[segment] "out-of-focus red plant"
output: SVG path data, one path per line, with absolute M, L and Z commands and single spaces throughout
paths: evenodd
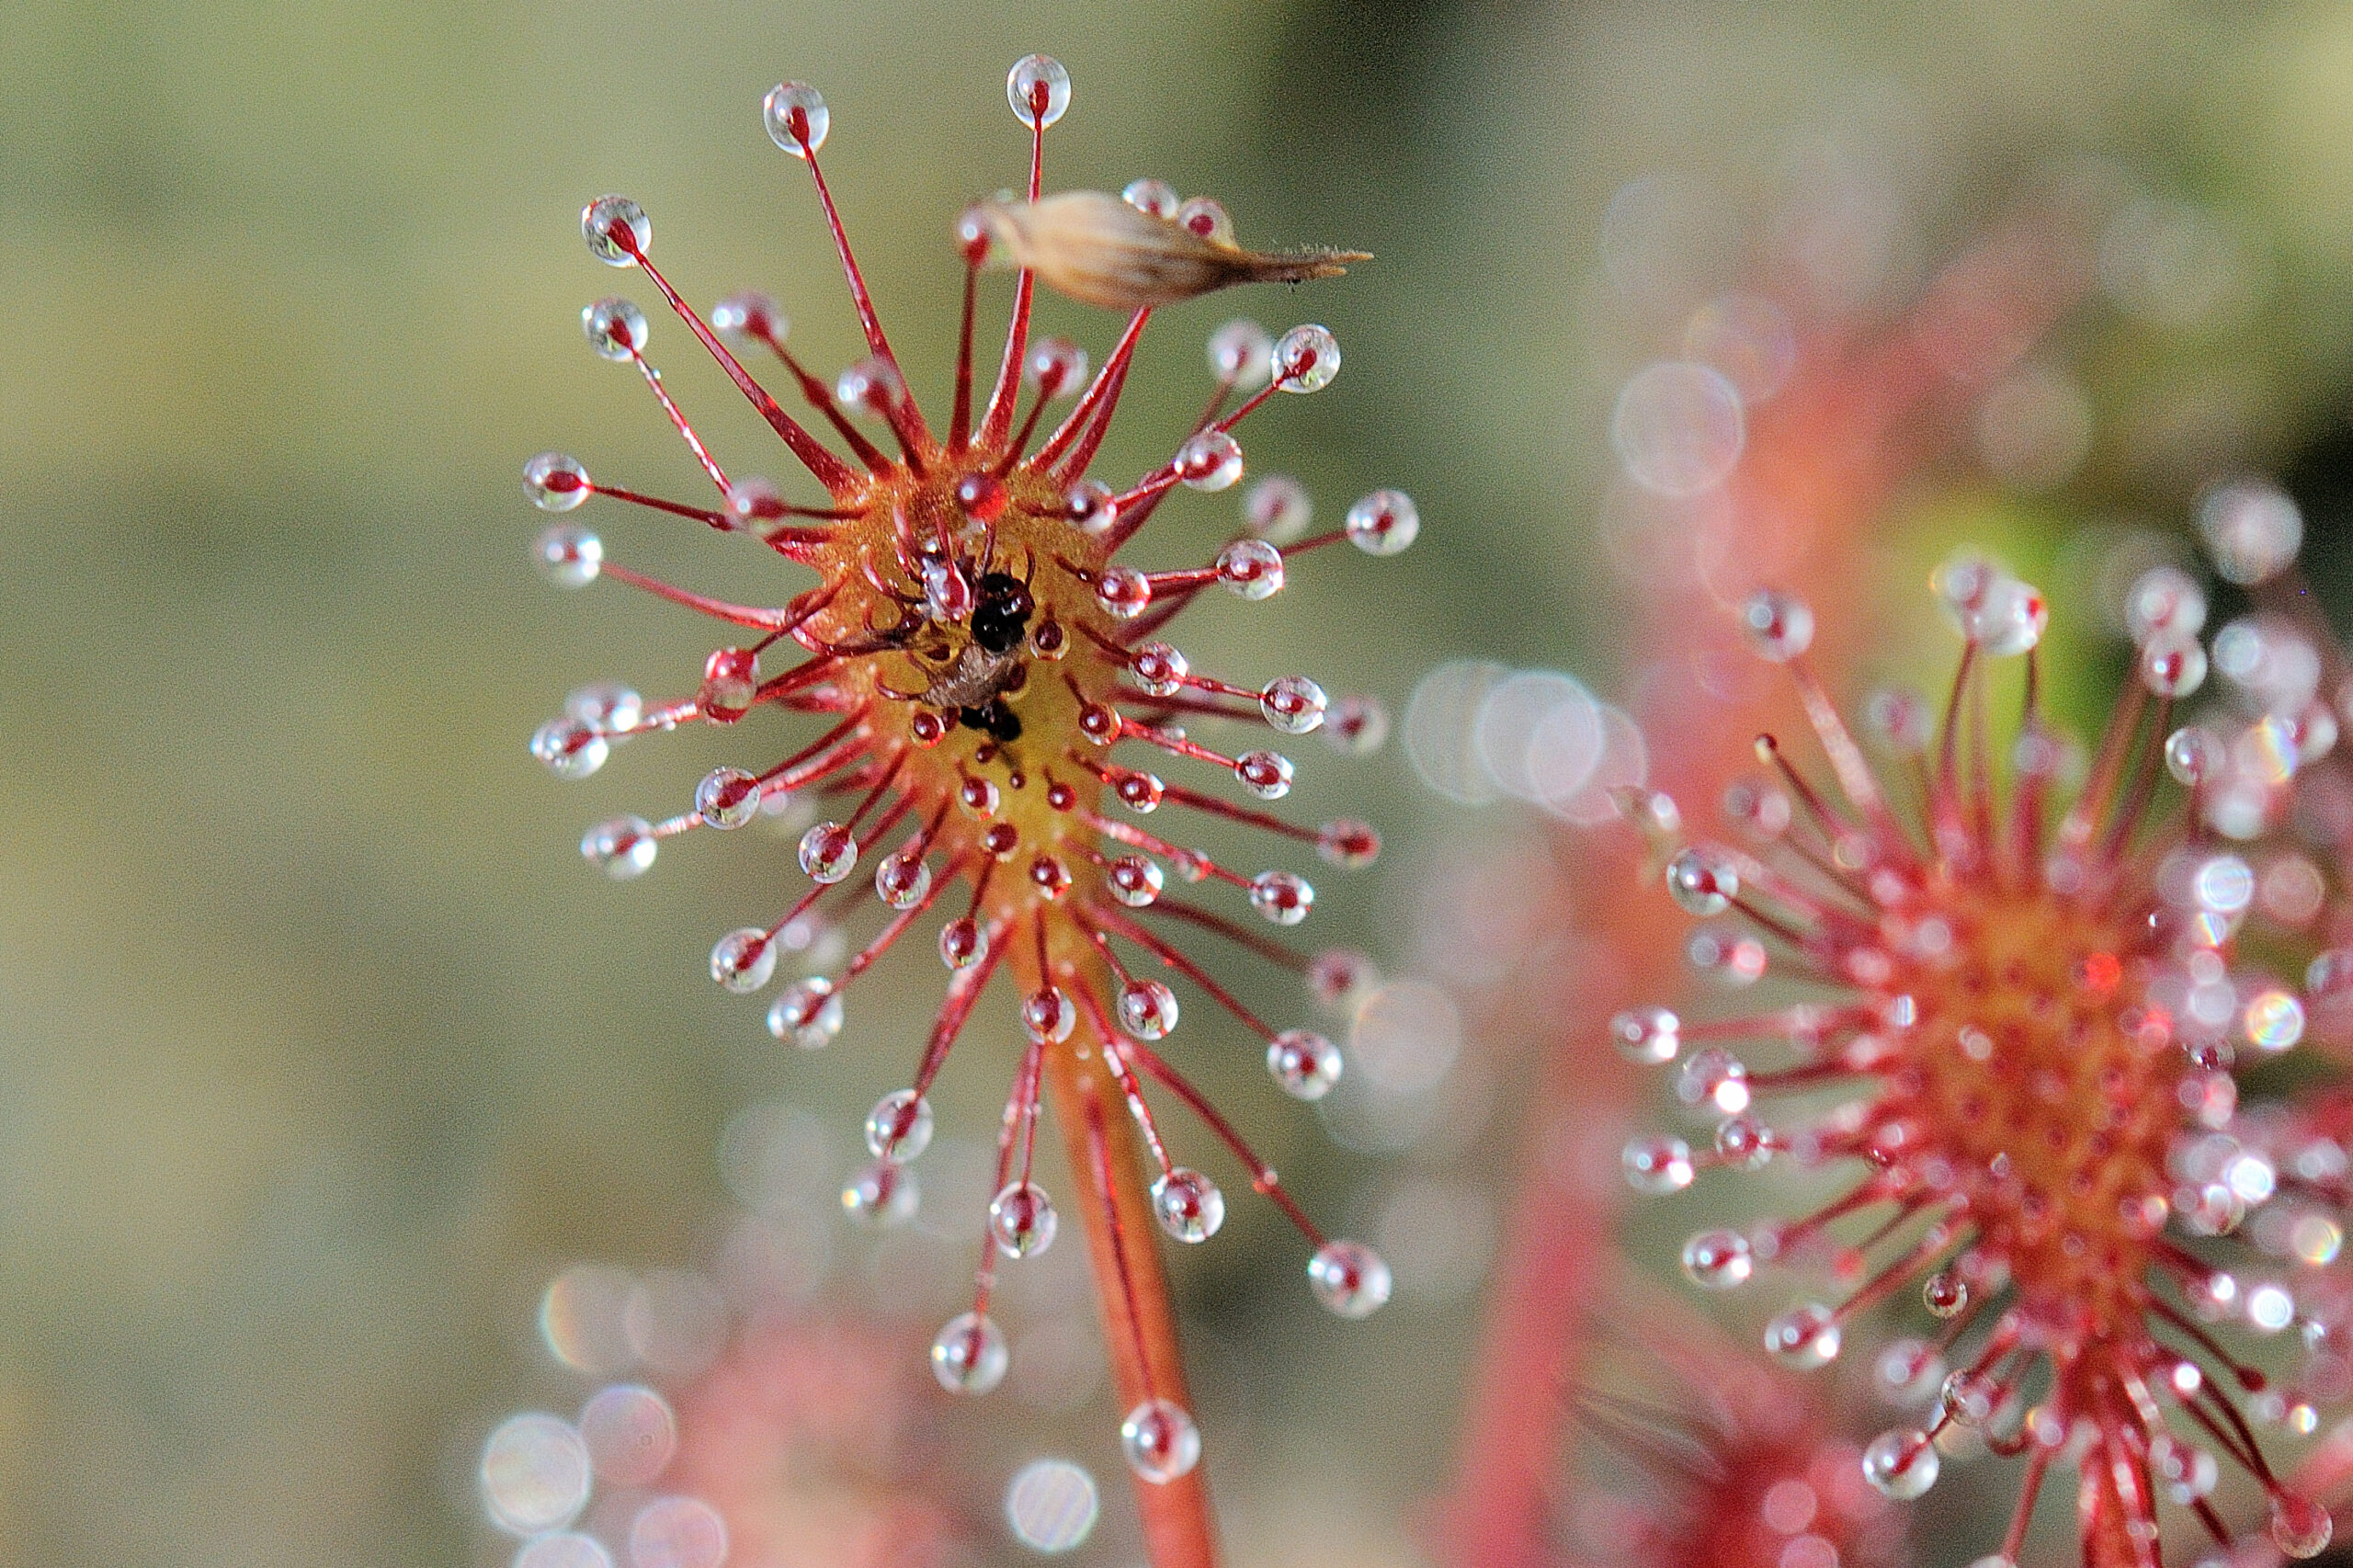
M 938 1471 L 938 1443 L 901 1334 L 872 1326 L 797 1316 L 747 1324 L 724 1356 L 678 1395 L 679 1451 L 663 1483 L 709 1502 L 727 1523 L 730 1562 L 746 1564 L 826 1564 L 845 1568 L 916 1568 L 955 1562 L 973 1531 L 945 1499 L 949 1490 Z
M 1954 256 L 1897 319 L 1877 326 L 1838 317 L 1796 322 L 1786 377 L 1769 400 L 1748 407 L 1739 459 L 1719 483 L 1681 498 L 1631 493 L 1632 517 L 1621 540 L 1634 559 L 1617 608 L 1627 660 L 1640 674 L 1632 709 L 1647 743 L 1650 780 L 1675 801 L 1711 802 L 1755 767 L 1749 738 L 1797 718 L 1790 694 L 1754 679 L 1728 608 L 1768 580 L 1847 604 L 1864 578 L 1870 530 L 1897 487 L 1947 449 L 1978 399 L 2034 347 L 2089 286 L 2090 257 L 2080 215 L 2063 204 L 2034 203 Z M 1563 857 L 1569 891 L 1562 919 L 1592 926 L 1587 937 L 1607 957 L 1558 978 L 1544 1008 L 1553 1031 L 1526 1102 L 1534 1108 L 1519 1190 L 1506 1228 L 1463 1427 L 1457 1477 L 1430 1539 L 1449 1563 L 1506 1568 L 1552 1562 L 1545 1529 L 1558 1413 L 1549 1391 L 1559 1377 L 1573 1376 L 1586 1348 L 1581 1332 L 1610 1241 L 1614 1203 L 1561 1180 L 1554 1117 L 1631 1097 L 1620 1066 L 1594 1050 L 1612 1015 L 1680 977 L 1687 935 L 1669 909 L 1624 896 L 1651 851 L 1633 835 L 1576 832 Z M 1850 658 L 1869 633 L 1869 616 L 1857 614 L 1821 628 L 1824 658 Z
M 1819 1386 L 1758 1365 L 1704 1317 L 1654 1289 L 1623 1286 L 1602 1292 L 1593 1337 L 1596 1347 L 1619 1352 L 1568 1392 L 1563 1439 L 1568 1448 L 1555 1532 L 1563 1568 L 1684 1568 L 1698 1562 L 1723 1568 L 1897 1568 L 1908 1562 L 1900 1513 L 1864 1483 L 1856 1449 Z M 1629 1388 L 1601 1382 L 1614 1369 L 1635 1380 Z

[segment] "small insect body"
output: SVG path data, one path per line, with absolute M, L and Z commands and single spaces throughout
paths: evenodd
M 1020 644 L 1036 605 L 1027 584 L 1006 572 L 988 572 L 982 576 L 971 621 L 973 642 L 993 653 L 1006 654 Z

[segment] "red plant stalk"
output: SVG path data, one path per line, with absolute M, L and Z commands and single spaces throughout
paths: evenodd
M 1086 1197 L 1081 1206 L 1111 1373 L 1123 1411 L 1162 1398 L 1190 1407 L 1174 1307 L 1154 1238 L 1157 1226 L 1142 1176 L 1145 1155 L 1120 1104 L 1120 1090 L 1097 1057 L 1058 1051 L 1050 1060 L 1047 1083 L 1056 1121 L 1063 1128 L 1074 1189 Z M 1198 1468 L 1163 1485 L 1137 1491 L 1149 1558 L 1156 1568 L 1211 1568 L 1220 1559 L 1203 1471 Z

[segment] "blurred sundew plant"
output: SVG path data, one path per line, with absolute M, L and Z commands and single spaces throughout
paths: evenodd
M 2279 440 L 2283 433 L 2242 425 L 2250 409 L 2224 381 L 2198 370 L 2207 361 L 2242 365 L 2259 358 L 2246 326 L 2268 278 L 2263 247 L 2225 216 L 2153 191 L 2114 166 L 2062 161 L 2045 178 L 2054 195 L 2038 237 L 2029 225 L 1990 237 L 1935 276 L 1925 303 L 1884 329 L 1881 351 L 1870 352 L 1876 328 L 1848 331 L 1748 286 L 1679 294 L 1674 278 L 1654 309 L 1684 340 L 1620 383 L 1608 434 L 1625 476 L 1605 506 L 1606 535 L 1639 630 L 1616 640 L 1640 658 L 1628 702 L 1644 724 L 1628 746 L 1608 739 L 1595 714 L 1612 716 L 1574 682 L 1553 673 L 1454 666 L 1424 689 L 1404 725 L 1409 750 L 1419 741 L 1432 757 L 1423 768 L 1442 790 L 1503 792 L 1577 821 L 1577 804 L 1601 764 L 1649 751 L 1683 811 L 1712 812 L 1720 794 L 1741 832 L 1758 825 L 1742 812 L 1762 799 L 1768 816 L 1794 809 L 1796 826 L 1787 831 L 1820 832 L 1808 801 L 1828 800 L 1834 814 L 1858 815 L 1853 800 L 1771 775 L 1722 789 L 1707 766 L 1692 767 L 1711 753 L 1731 756 L 1754 733 L 1755 681 L 1729 669 L 1719 645 L 1729 640 L 1740 609 L 1768 645 L 1783 623 L 1777 606 L 1795 606 L 1809 642 L 1815 630 L 1809 612 L 1789 597 L 1745 598 L 1752 585 L 1794 576 L 1843 613 L 1824 619 L 1840 642 L 1829 665 L 1842 691 L 1870 670 L 1908 657 L 1917 616 L 1886 626 L 1869 624 L 1857 588 L 1903 570 L 1899 533 L 1974 536 L 2040 564 L 2055 552 L 2086 580 L 2067 583 L 2076 623 L 2063 641 L 2043 642 L 2040 610 L 2029 640 L 2040 647 L 2022 737 L 1997 721 L 1978 750 L 1992 762 L 1974 766 L 2003 787 L 1993 791 L 2040 832 L 2061 831 L 2041 820 L 2061 809 L 2036 801 L 2015 806 L 2009 797 L 2032 795 L 2052 734 L 2085 706 L 2097 707 L 2131 658 L 2117 658 L 2100 633 L 2131 629 L 2145 660 L 2149 628 L 2132 623 L 2133 607 L 2183 591 L 2178 571 L 2133 584 L 2136 573 L 2164 560 L 2186 562 L 2188 552 L 2150 528 L 2105 524 L 2058 552 L 2053 536 L 2082 516 L 2086 503 L 2152 499 L 2168 514 L 2202 488 L 2189 511 L 2230 585 L 2269 583 L 2267 617 L 2234 619 L 2212 652 L 2217 669 L 2228 646 L 2240 672 L 2257 683 L 2234 683 L 2227 713 L 2194 728 L 2185 746 L 2210 759 L 2222 759 L 2199 793 L 2188 826 L 2135 801 L 2115 757 L 2081 811 L 2108 829 L 2121 824 L 2135 854 L 2163 859 L 2165 844 L 2263 836 L 2256 865 L 2284 867 L 2282 888 L 2317 886 L 2340 835 L 2326 763 L 2343 699 L 2329 630 L 2307 612 L 2282 619 L 2283 604 L 2302 593 L 2281 566 L 2296 553 L 2293 505 L 2271 484 L 2229 477 L 2252 443 Z M 1549 1472 L 1530 1460 L 1559 1422 L 1534 1368 L 1575 1363 L 1565 1319 L 1591 1271 L 1569 1243 L 1596 1233 L 1589 1207 L 1560 1192 L 1566 1121 L 1577 1113 L 1540 1111 L 1521 1227 L 1505 1251 L 1495 1326 L 1481 1365 L 1488 1387 L 1466 1434 L 1466 1471 L 1445 1549 L 1452 1561 L 1546 1561 L 1547 1545 L 1505 1513 L 1523 1513 L 1535 1528 L 1549 1522 L 1541 1508 L 1513 1509 Z M 2226 1541 L 2237 1523 L 2227 1503 L 2207 1510 L 2213 1453 L 2188 1455 L 2160 1422 L 2138 1437 L 2143 1475 L 2122 1475 L 2133 1440 L 2098 1451 L 2107 1436 L 2064 1386 L 2037 1406 L 2038 1457 L 2013 1528 L 1988 1530 L 1989 1564 L 2013 1562 L 2043 1466 L 2089 1455 L 2080 1506 L 2082 1550 L 2094 1562 L 2142 1562 L 2157 1540 L 2153 1497 L 2196 1510 L 2202 1528 Z M 1801 995 L 1816 978 L 1804 941 L 1824 929 L 1782 909 L 1754 929 L 1711 923 L 1675 943 L 1704 977 L 1733 988 L 1768 972 L 1797 977 Z M 2328 1493 L 2274 1471 L 2250 1438 L 2219 1449 L 2271 1495 L 2262 1551 L 2310 1552 L 2325 1541 Z M 2284 1302 L 2309 1342 L 2336 1334 L 2337 1285 L 2315 1277 L 2264 1295 L 2263 1319 L 2243 1314 L 2258 1336 L 2277 1332 Z M 2308 974 L 2302 1001 L 2261 975 L 2233 973 L 2236 1002 L 2258 1008 L 2262 1030 L 2241 1029 L 2239 1044 L 2268 1051 L 2296 1031 L 2271 1026 L 2315 1001 L 2321 971 Z M 2291 1435 L 2311 1430 L 2317 1405 L 2342 1380 L 2327 1353 L 2290 1388 L 2264 1390 L 2246 1405 L 2256 1419 L 2284 1422 Z M 2277 1151 L 2276 1120 L 2303 1131 L 2287 1141 L 2316 1171 L 2342 1157 L 2313 1128 L 2328 1125 L 2324 1105 L 2302 1099 L 2273 1119 L 2242 1119 L 2228 1129 L 2251 1148 L 2260 1140 Z M 2341 1225 L 2336 1192 L 2313 1192 L 2311 1210 L 2275 1206 L 2256 1217 L 2274 1257 L 2291 1232 L 2333 1256 Z M 2294 968 L 2338 925 L 2298 896 L 2267 913 L 2290 915 L 2306 951 L 2278 952 L 2278 932 L 2257 928 L 2248 946 L 2254 963 Z M 1767 1256 L 1784 1229 L 1832 1259 L 1841 1281 L 1852 1284 L 1866 1254 L 1821 1241 L 1805 1222 L 1718 1233 Z M 1772 1329 L 1778 1349 L 1804 1360 L 1825 1341 L 1810 1330 L 1820 1321 L 1835 1348 L 1849 1309 L 1820 1307 L 1781 1320 Z M 2017 580 L 1979 554 L 1938 575 L 1939 586 L 1970 601 L 1975 581 L 1993 599 L 2019 594 Z M 1900 1341 L 1879 1358 L 1895 1395 L 1934 1394 L 1918 1339 Z M 1627 1154 L 1636 1184 L 1689 1179 L 1673 1140 L 1640 1143 Z M 1911 1429 L 1882 1442 L 1871 1479 L 1897 1494 L 1922 1483 L 1909 1464 Z M 2183 1388 L 2262 1377 L 2192 1335 L 2191 1354 L 2215 1358 L 2179 1380 Z M 1604 946 L 1639 955 L 1649 915 L 1614 906 Z M 1820 377 L 1827 364 L 1837 393 L 1830 399 L 1783 399 L 1781 383 L 1793 367 Z M 2283 782 L 2279 746 L 2247 738 L 2267 719 L 2291 742 L 2294 807 L 2276 792 Z M 1737 1125 L 1726 1149 L 1689 1148 L 1688 1164 L 1740 1164 L 1758 1157 Z M 1646 266 L 1614 282 L 1647 284 L 1685 259 L 1673 244 L 1651 245 Z M 1966 601 L 1952 610 L 1976 647 L 2006 612 Z M 2039 1328 L 2013 1329 L 2040 1346 L 2057 1343 L 2069 1374 L 2097 1382 L 2063 1335 L 2038 1339 Z M 2049 1385 L 2035 1351 L 2017 1352 L 2008 1371 L 2040 1393 Z M 1945 448 L 1968 449 L 2005 490 L 1986 491 L 1985 476 L 1938 461 Z M 2165 735 L 2141 736 L 2134 755 L 2144 796 Z M 1587 1062 L 1599 1021 L 1586 1039 L 1555 1029 L 1563 1062 Z M 1637 178 L 1610 205 L 1636 211 L 1667 182 Z M 2118 345 L 2147 360 L 2134 384 L 2120 389 L 2114 370 Z M 1629 1054 L 1642 1058 L 1648 1014 L 1623 1014 Z M 2203 1410 L 2173 1420 L 2192 1443 L 2211 1419 L 2228 1426 L 2231 1418 Z M 1922 1417 L 1944 1450 L 1961 1452 L 1975 1438 Z M 1782 704 L 1818 722 L 1824 706 L 1817 687 Z M 1842 873 L 1830 848 L 1814 844 L 1807 876 Z M 1623 846 L 1594 846 L 1599 887 Z M 2063 804 L 2089 758 L 2061 744 L 2076 771 L 2057 790 Z M 2310 400 L 2315 382 L 2266 388 L 2286 401 Z M 1857 1314 L 1893 1288 L 1876 1278 L 1850 1306 Z M 1917 1240 L 1918 1210 L 1896 1206 L 1897 1229 Z M 1681 812 L 1658 807 L 1660 833 L 1671 841 Z M 2082 354 L 2087 319 L 2109 356 Z M 1904 788 L 1906 820 L 1924 811 L 1921 789 Z M 1576 985 L 1574 1002 L 1611 989 L 1611 979 Z M 2268 837 L 2279 818 L 2293 818 L 2295 843 Z M 2256 1155 L 2249 1181 L 2280 1163 L 2276 1152 Z M 1552 695 L 1490 722 L 1540 686 Z M 1809 1129 L 1799 1147 L 1822 1153 L 1823 1135 Z M 2054 321 L 2068 321 L 2054 345 L 2039 344 Z M 2063 989 L 2032 982 L 2018 986 L 2051 998 Z M 1552 1009 L 1548 1018 L 1573 1025 L 1579 1008 Z M 2227 1295 L 2246 1277 L 2215 1271 Z M 1466 1532 L 1496 1553 L 1460 1548 Z M 1713 1121 L 1707 1096 L 1685 1102 Z M 1811 470 L 1834 480 L 1809 494 Z M 1802 1035 L 1790 1040 L 1801 1052 L 1822 1053 Z M 2258 1086 L 2277 1090 L 2277 1074 L 2257 1073 Z M 1882 1165 L 1898 1163 L 1874 1146 L 1862 1152 Z M 2173 1186 L 2162 1203 L 2194 1203 Z M 2217 605 L 2235 606 L 2239 588 L 2226 587 Z M 1765 247 L 1750 261 L 1790 261 Z M 1870 1113 L 1850 1106 L 1848 1119 L 1868 1124 Z M 2013 1429 L 1995 1434 L 1996 1445 L 2016 1445 Z M 2186 586 L 2203 617 L 2203 591 Z M 2006 536 L 1984 539 L 1989 518 Z M 1565 1072 L 1578 1085 L 1590 1066 Z
M 669 819 L 619 818 L 590 828 L 581 853 L 616 880 L 643 874 L 666 839 L 823 813 L 799 835 L 798 865 L 813 885 L 773 919 L 726 933 L 710 952 L 711 978 L 731 994 L 764 989 L 787 956 L 820 954 L 870 886 L 887 912 L 880 931 L 836 968 L 787 983 L 767 1016 L 777 1040 L 813 1051 L 844 1032 L 844 993 L 954 889 L 936 941 L 948 992 L 906 1087 L 883 1096 L 864 1126 L 870 1161 L 841 1192 L 850 1218 L 884 1228 L 910 1217 L 934 1121 L 927 1094 L 994 975 L 1013 979 L 1026 1042 L 1004 1110 L 972 1308 L 940 1329 L 929 1358 L 943 1389 L 985 1394 L 1006 1377 L 1009 1348 L 989 1309 L 1001 1262 L 1038 1255 L 1055 1240 L 1061 1211 L 1034 1170 L 1040 1111 L 1049 1101 L 1066 1149 L 1123 1416 L 1119 1434 L 1155 1563 L 1211 1563 L 1219 1555 L 1155 1231 L 1197 1244 L 1221 1228 L 1226 1199 L 1211 1176 L 1172 1160 L 1151 1103 L 1184 1108 L 1307 1239 L 1313 1294 L 1341 1318 L 1363 1318 L 1388 1300 L 1390 1270 L 1370 1246 L 1325 1235 L 1206 1096 L 1157 1049 L 1180 1018 L 1168 971 L 1254 1034 L 1276 1085 L 1301 1101 L 1322 1098 L 1341 1074 L 1339 1050 L 1315 1031 L 1265 1023 L 1221 977 L 1229 955 L 1293 971 L 1327 1005 L 1356 994 L 1371 971 L 1354 951 L 1300 952 L 1263 928 L 1299 925 L 1317 895 L 1293 870 L 1238 871 L 1142 820 L 1193 812 L 1307 846 L 1342 870 L 1371 864 L 1379 836 L 1354 818 L 1302 826 L 1260 807 L 1291 792 L 1293 764 L 1271 749 L 1215 750 L 1190 732 L 1241 722 L 1359 751 L 1380 744 L 1387 721 L 1370 699 L 1333 699 L 1303 675 L 1238 683 L 1200 673 L 1160 632 L 1206 588 L 1267 600 L 1300 554 L 1346 541 L 1378 558 L 1406 549 L 1420 528 L 1413 501 L 1392 489 L 1367 494 L 1335 528 L 1306 536 L 1310 505 L 1295 483 L 1262 480 L 1245 510 L 1252 526 L 1203 567 L 1147 572 L 1115 558 L 1172 493 L 1229 489 L 1246 467 L 1234 428 L 1276 394 L 1321 392 L 1341 368 L 1335 335 L 1313 324 L 1276 335 L 1236 319 L 1211 337 L 1211 398 L 1169 460 L 1122 490 L 1088 477 L 1154 311 L 1237 283 L 1335 277 L 1360 254 L 1244 250 L 1222 205 L 1143 178 L 1120 194 L 1043 191 L 1043 137 L 1072 102 L 1061 62 L 1032 54 L 1010 72 L 1007 101 L 1032 138 L 1027 194 L 972 204 L 954 226 L 966 273 L 950 414 L 937 434 L 908 390 L 819 165 L 832 116 L 814 87 L 786 82 L 763 105 L 768 136 L 810 173 L 869 351 L 829 385 L 800 363 L 774 301 L 739 293 L 699 315 L 654 264 L 652 221 L 625 197 L 598 198 L 581 217 L 592 255 L 642 275 L 822 492 L 813 501 L 722 468 L 646 357 L 651 324 L 632 301 L 607 297 L 582 312 L 591 348 L 638 371 L 717 494 L 702 506 L 597 480 L 573 457 L 545 452 L 525 466 L 525 490 L 543 510 L 567 514 L 596 496 L 735 534 L 817 576 L 779 608 L 699 595 L 609 560 L 601 537 L 568 520 L 541 533 L 538 559 L 561 585 L 616 579 L 737 630 L 687 697 L 654 702 L 611 682 L 578 688 L 530 747 L 559 778 L 593 775 L 625 741 L 697 722 L 733 727 L 763 707 L 817 717 L 819 732 L 764 770 L 720 767 Z M 483 1454 L 483 1483 L 494 1518 L 538 1542 L 566 1532 L 586 1498 L 583 1435 L 555 1416 L 524 1415 L 499 1427 Z M 1098 371 L 1076 343 L 1029 333 L 1037 287 L 1129 315 Z M 973 326 L 983 271 L 995 256 L 1016 267 L 1010 324 L 994 367 L 976 360 Z M 725 1551 L 723 1521 L 694 1499 L 658 1499 L 680 1513 L 647 1527 L 699 1568 Z M 846 457 L 814 435 L 745 369 L 734 347 L 766 349 Z M 1152 752 L 1169 768 L 1232 777 L 1242 802 L 1137 765 Z M 1229 891 L 1261 926 L 1180 890 Z M 904 839 L 856 878 L 869 846 L 904 829 Z
M 1847 1330 L 1883 1300 L 1914 1284 L 1940 1328 L 1904 1340 L 1881 1362 L 1898 1400 L 1938 1407 L 1917 1425 L 1898 1424 L 1865 1449 L 1861 1470 L 1874 1488 L 1906 1500 L 1926 1493 L 1947 1456 L 1980 1449 L 2025 1458 L 2025 1479 L 2008 1529 L 1983 1564 L 2016 1568 L 2040 1486 L 2053 1465 L 2074 1465 L 2081 1559 L 2096 1568 L 2155 1568 L 2161 1500 L 2187 1509 L 2224 1547 L 2235 1534 L 2212 1498 L 2222 1463 L 2245 1471 L 2268 1494 L 2269 1539 L 2279 1552 L 2304 1559 L 2328 1545 L 2329 1508 L 2273 1470 L 2256 1429 L 2274 1423 L 2305 1436 L 2318 1428 L 2320 1404 L 2342 1396 L 2336 1286 L 2327 1278 L 2282 1278 L 2264 1255 L 2332 1265 L 2342 1249 L 2347 1199 L 2343 1147 L 2315 1124 L 2283 1138 L 2278 1116 L 2241 1108 L 2242 1093 L 2281 1095 L 2288 1127 L 2320 1109 L 2311 1079 L 2282 1084 L 2261 1064 L 2308 1040 L 2331 1040 L 2343 1020 L 2343 811 L 2336 702 L 2343 660 L 2288 573 L 2302 537 L 2294 505 L 2276 490 L 2242 484 L 2209 497 L 2200 518 L 2218 571 L 2265 607 L 2202 640 L 2205 589 L 2177 568 L 2155 568 L 2131 587 L 2124 616 L 2135 643 L 2134 675 L 2091 754 L 2079 787 L 2065 784 L 2069 743 L 2040 710 L 2038 653 L 2050 613 L 2039 593 L 1978 555 L 1949 560 L 1934 576 L 1936 595 L 1964 640 L 1950 695 L 1933 706 L 1902 690 L 1874 696 L 1869 727 L 1885 760 L 1874 764 L 1808 660 L 1815 619 L 1803 600 L 1761 590 L 1740 618 L 1757 652 L 1791 672 L 1830 778 L 1815 783 L 1768 734 L 1756 743 L 1763 772 L 1733 789 L 1722 813 L 1748 841 L 1743 849 L 1700 841 L 1674 851 L 1666 887 L 1687 913 L 1740 918 L 1711 945 L 1760 975 L 1768 963 L 1800 983 L 1799 999 L 1775 1011 L 1691 1021 L 1652 1006 L 1620 1014 L 1609 1032 L 1629 1057 L 1657 1064 L 1679 1061 L 1677 1096 L 1716 1124 L 1712 1149 L 1647 1134 L 1627 1146 L 1624 1166 L 1638 1189 L 1672 1193 L 1702 1168 L 1860 1163 L 1859 1179 L 1813 1214 L 1745 1229 L 1703 1229 L 1681 1251 L 1684 1270 L 1715 1290 L 1744 1284 L 1766 1262 L 1825 1265 L 1847 1288 L 1838 1306 L 1806 1301 L 1773 1319 L 1765 1346 L 1783 1362 L 1817 1368 L 1839 1357 Z M 2304 1366 L 2279 1381 L 2233 1355 L 2211 1330 L 2236 1320 L 2257 1336 L 2303 1327 Z M 1986 678 L 1994 661 L 2023 658 L 2023 712 L 2014 735 L 1989 725 Z M 1661 795 L 1629 803 L 1661 844 L 1682 841 L 1678 809 Z M 1844 1090 L 1783 1127 L 1764 1119 L 1768 1097 Z M 2230 683 L 2228 704 L 2195 712 L 2186 705 L 2218 668 Z M 1769 1070 L 1729 1045 L 1768 1041 Z

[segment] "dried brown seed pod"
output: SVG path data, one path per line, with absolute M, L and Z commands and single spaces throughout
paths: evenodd
M 1370 259 L 1367 253 L 1324 248 L 1285 254 L 1255 252 L 1198 233 L 1176 221 L 1144 212 L 1116 195 L 1097 191 L 1071 191 L 1033 201 L 983 201 L 970 210 L 1019 266 L 1032 270 L 1050 289 L 1084 302 L 1127 311 L 1180 302 L 1234 284 L 1256 282 L 1291 282 L 1341 275 L 1348 263 Z

